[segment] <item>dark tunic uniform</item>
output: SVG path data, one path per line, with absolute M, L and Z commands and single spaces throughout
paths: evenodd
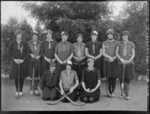
M 14 79 L 18 78 L 18 66 L 14 61 L 14 59 L 22 59 L 25 61 L 21 64 L 19 64 L 20 70 L 20 79 L 25 79 L 28 75 L 27 64 L 26 60 L 27 60 L 29 54 L 29 50 L 28 43 L 25 41 L 21 41 L 20 44 L 19 48 L 21 49 L 18 49 L 18 44 L 16 40 L 12 40 L 14 41 L 11 41 L 8 48 L 8 52 L 11 57 L 11 66 L 10 77 L 9 75 L 10 79 Z
M 86 83 L 85 84 L 85 87 L 90 89 L 90 90 L 95 88 L 98 82 L 98 79 L 99 81 L 101 77 L 100 74 L 99 70 L 96 68 L 95 68 L 91 71 L 87 69 L 89 68 L 85 68 L 82 73 L 82 82 Z M 83 97 L 92 97 L 96 100 L 99 100 L 100 94 L 100 89 L 98 88 L 95 92 L 91 93 L 86 93 L 88 92 L 84 91 L 83 87 L 82 90 L 80 92 L 80 98 L 83 99 Z
M 33 59 L 30 55 L 29 66 L 30 75 L 28 76 L 32 77 L 33 73 L 33 67 L 34 69 L 34 74 L 35 72 L 34 77 L 37 78 L 38 78 L 42 75 L 41 70 L 41 58 L 37 59 Z M 36 47 L 35 48 L 35 43 L 34 45 L 32 40 L 28 42 L 29 46 L 29 50 L 30 48 L 29 53 L 30 54 L 32 54 L 36 56 L 39 56 L 40 54 L 41 41 L 37 41 Z
M 89 41 L 86 45 L 85 47 L 89 49 L 88 50 L 89 54 L 95 57 L 100 54 L 100 50 L 102 47 L 102 43 L 98 41 L 97 40 L 94 44 L 92 41 Z M 94 66 L 98 69 L 99 69 L 100 72 L 102 72 L 102 62 L 101 58 L 100 58 L 96 60 L 94 64 Z M 94 45 L 94 46 L 93 47 L 93 45 Z
M 55 87 L 57 84 L 58 86 L 59 80 L 59 73 L 55 70 L 53 74 L 48 70 L 49 71 L 46 71 L 42 77 L 42 79 L 40 85 L 42 92 L 42 98 L 46 100 L 50 98 L 52 100 L 58 97 L 57 94 L 58 96 L 58 92 Z
M 115 61 L 110 63 L 111 62 L 108 62 L 109 59 L 105 57 L 104 58 L 103 71 L 104 77 L 105 77 L 109 78 L 107 77 L 112 78 L 117 78 L 116 72 L 117 68 L 117 59 L 113 60 Z M 112 57 L 116 56 L 116 50 L 118 42 L 119 41 L 114 40 L 113 42 L 109 42 L 107 39 L 106 42 L 105 40 L 103 44 L 105 45 L 105 53 Z
M 118 53 L 122 59 L 123 58 L 125 60 L 129 60 L 131 58 L 132 54 L 132 49 L 136 47 L 135 46 L 134 43 L 129 41 L 128 43 L 127 41 L 126 48 L 126 53 L 125 55 L 123 54 L 124 52 L 125 45 L 122 40 L 119 44 L 118 42 L 118 49 L 119 47 Z M 124 77 L 125 75 L 124 79 L 126 80 L 130 80 L 134 79 L 134 74 L 135 76 L 134 71 L 135 73 L 134 69 L 134 65 L 133 60 L 132 62 L 126 65 L 125 68 L 125 73 Z M 121 61 L 119 61 L 118 64 L 118 71 L 117 69 L 118 72 L 117 73 L 119 78 L 121 79 L 123 74 L 123 65 Z
M 54 59 L 55 58 L 54 55 L 55 47 L 57 43 L 56 41 L 50 41 L 50 45 L 48 41 L 44 41 L 43 43 L 42 41 L 40 53 L 42 56 L 42 65 L 40 66 L 42 66 L 41 70 L 42 74 L 49 69 L 49 63 L 44 59 L 45 55 L 48 59 Z

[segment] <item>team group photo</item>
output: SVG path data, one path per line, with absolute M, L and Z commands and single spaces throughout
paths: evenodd
M 60 2 L 43 2 L 5 2 L 3 0 L 1 9 L 2 13 L 1 30 L 1 99 L 2 111 L 41 111 L 39 110 L 46 111 L 79 110 L 108 110 L 131 111 L 145 111 L 148 109 L 147 105 L 149 97 L 147 92 L 148 88 L 148 60 L 148 39 L 147 35 L 149 23 L 147 22 L 148 14 L 148 4 L 146 1 L 140 2 L 132 2 L 122 1 L 115 2 L 111 1 L 105 2 Z M 23 14 L 24 16 L 20 22 L 19 18 Z M 121 10 L 117 12 L 118 9 Z

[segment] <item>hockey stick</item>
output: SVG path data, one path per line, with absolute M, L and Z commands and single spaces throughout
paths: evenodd
M 132 65 L 133 69 L 134 81 L 136 79 L 135 74 L 135 69 L 134 62 L 132 60 Z
M 17 99 L 19 99 L 20 89 L 20 65 L 18 63 L 18 92 Z
M 68 92 L 65 96 L 64 94 L 60 99 L 54 101 L 50 101 L 46 103 L 49 105 L 55 105 L 59 103 L 59 102 L 65 98 L 66 95 L 70 95 L 69 94 Z
M 106 92 L 108 96 L 111 96 L 108 89 L 109 83 L 109 79 L 111 76 L 111 69 L 109 64 L 108 71 L 108 76 L 106 80 Z M 110 65 L 110 62 L 109 63 Z
M 81 106 L 85 104 L 84 102 L 80 103 L 77 103 L 71 100 L 68 96 L 68 94 L 67 94 L 65 95 L 64 95 L 66 99 L 68 99 L 71 103 L 72 104 L 76 106 Z M 60 91 L 56 86 L 55 88 L 60 92 Z
M 34 79 L 35 75 L 34 77 L 35 73 L 35 60 L 33 60 L 33 67 L 32 80 L 32 90 L 34 94 L 34 88 L 33 90 L 34 86 Z
M 122 76 L 121 89 L 121 96 L 123 96 L 124 86 L 124 81 L 125 69 L 125 63 L 123 66 L 123 72 Z

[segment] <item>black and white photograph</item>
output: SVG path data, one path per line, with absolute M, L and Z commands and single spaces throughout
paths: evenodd
M 1 111 L 148 111 L 149 95 L 149 29 L 149 3 L 146 1 L 65 1 L 1 1 Z

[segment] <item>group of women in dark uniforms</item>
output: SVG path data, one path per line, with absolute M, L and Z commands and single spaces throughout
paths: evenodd
M 134 77 L 134 67 L 133 61 L 135 54 L 135 46 L 133 42 L 129 41 L 131 37 L 129 31 L 123 31 L 121 41 L 116 41 L 114 38 L 114 33 L 113 29 L 108 29 L 106 32 L 108 39 L 102 43 L 97 40 L 98 36 L 98 31 L 91 31 L 91 40 L 85 44 L 83 41 L 84 36 L 81 34 L 77 34 L 76 38 L 77 42 L 73 43 L 73 44 L 67 41 L 69 34 L 62 30 L 61 34 L 62 41 L 57 43 L 53 38 L 53 33 L 51 30 L 47 30 L 46 35 L 46 40 L 42 42 L 38 40 L 38 32 L 33 32 L 31 40 L 27 42 L 22 39 L 23 32 L 20 30 L 15 31 L 15 39 L 10 42 L 9 46 L 8 51 L 11 57 L 11 67 L 10 78 L 15 80 L 16 96 L 23 96 L 23 90 L 24 80 L 28 75 L 30 78 L 31 95 L 41 95 L 42 99 L 47 100 L 57 100 L 63 95 L 67 94 L 71 100 L 76 101 L 79 97 L 82 102 L 93 102 L 98 101 L 100 97 L 101 73 L 103 70 L 103 77 L 106 77 L 107 81 L 106 88 L 108 96 L 113 98 L 116 95 L 114 94 L 116 83 L 116 79 L 119 78 L 120 80 L 120 84 L 124 83 L 124 88 L 120 91 L 124 93 L 119 97 L 121 98 L 130 99 L 129 92 L 130 86 L 129 88 L 130 82 Z M 100 63 L 101 59 L 103 55 L 103 65 Z M 67 102 L 67 99 L 63 99 L 63 102 Z M 38 88 L 38 83 L 40 86 L 40 91 Z M 19 78 L 19 83 L 17 82 Z

